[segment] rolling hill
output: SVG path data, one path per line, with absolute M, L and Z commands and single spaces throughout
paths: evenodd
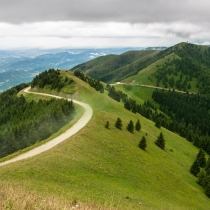
M 138 73 L 139 69 L 144 67 L 153 57 L 160 51 L 154 50 L 143 50 L 139 51 L 129 51 L 119 55 L 110 55 L 97 58 L 85 63 L 78 65 L 71 69 L 72 70 L 79 70 L 92 77 L 102 81 L 110 83 L 112 82 L 119 81 L 125 78 Z
M 199 150 L 190 142 L 176 134 L 162 127 L 160 129 L 155 126 L 155 123 L 138 114 L 133 113 L 125 109 L 123 104 L 112 99 L 108 95 L 107 91 L 101 93 L 96 91 L 85 82 L 74 76 L 72 72 L 68 71 L 61 71 L 62 77 L 69 77 L 73 79 L 77 86 L 76 91 L 71 97 L 89 104 L 93 110 L 93 117 L 86 127 L 69 139 L 56 147 L 40 155 L 2 167 L 0 171 L 0 184 L 5 185 L 9 184 L 18 187 L 23 186 L 27 193 L 34 190 L 41 196 L 54 196 L 62 200 L 69 200 L 73 202 L 93 204 L 97 210 L 101 205 L 105 209 L 169 209 L 209 209 L 210 203 L 209 198 L 205 195 L 202 187 L 196 183 L 196 178 L 189 171 L 193 161 Z M 145 88 L 139 86 L 137 91 L 132 91 L 128 85 L 124 90 L 140 103 L 142 103 L 149 98 L 150 90 L 145 95 Z M 130 120 L 135 122 L 139 119 L 142 127 L 140 131 L 128 132 L 126 128 Z M 155 142 L 161 131 L 165 138 L 166 144 L 165 151 L 156 146 Z M 147 147 L 145 151 L 141 150 L 138 145 L 143 135 L 147 141 Z M 122 120 L 122 130 L 115 128 L 115 122 L 119 116 Z M 46 87 L 41 91 L 55 94 L 56 92 Z M 110 124 L 109 129 L 105 128 L 105 125 L 108 120 Z M 26 98 L 32 96 L 23 94 Z
M 205 94 L 210 92 L 210 64 L 209 60 L 210 54 L 210 48 L 207 46 L 196 45 L 188 43 L 180 43 L 172 47 L 160 51 L 156 50 L 129 51 L 117 56 L 106 56 L 100 57 L 80 65 L 74 67 L 72 70 L 79 70 L 90 76 L 105 82 L 108 83 L 121 82 L 136 85 L 147 85 L 180 90 L 180 91 L 199 92 Z

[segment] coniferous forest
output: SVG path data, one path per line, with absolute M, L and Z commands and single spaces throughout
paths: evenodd
M 55 90 L 60 91 L 64 86 L 72 84 L 74 82 L 73 79 L 67 77 L 63 78 L 64 77 L 60 76 L 60 71 L 58 70 L 50 69 L 47 71 L 45 71 L 35 77 L 31 83 L 31 87 L 34 88 L 36 86 L 40 87 L 38 88 L 43 88 L 47 85 L 49 85 L 51 89 L 57 89 Z
M 210 106 L 210 98 L 208 95 L 192 94 L 184 94 L 173 91 L 159 91 L 154 91 L 152 96 L 154 100 L 160 104 L 160 110 L 162 111 L 172 119 L 172 123 L 167 127 L 168 129 L 178 133 L 183 137 L 184 137 L 191 142 L 196 146 L 205 150 L 209 155 L 210 153 L 210 112 L 209 114 Z
M 28 102 L 22 94 L 19 98 L 16 94 L 22 89 L 29 85 L 22 84 L 12 88 L 0 94 L 0 157 L 3 157 L 21 149 L 25 148 L 32 145 L 38 141 L 41 141 L 47 138 L 51 135 L 58 130 L 72 119 L 75 109 L 72 101 L 61 99 L 54 99 L 44 100 L 40 99 L 38 102 L 32 101 Z M 42 82 L 41 78 L 39 82 Z

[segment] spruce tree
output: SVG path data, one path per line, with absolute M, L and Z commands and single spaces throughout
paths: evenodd
M 162 149 L 166 148 L 165 147 L 165 141 L 162 131 L 155 142 L 155 144 L 161 148 Z
M 139 148 L 142 148 L 140 149 L 145 150 L 147 146 L 146 139 L 144 135 L 139 143 Z
M 108 120 L 105 125 L 105 128 L 109 129 L 109 125 L 110 125 Z
M 139 118 L 136 123 L 135 128 L 138 132 L 139 131 L 141 130 L 141 124 Z
M 206 176 L 204 179 L 204 185 L 205 193 L 209 198 L 210 196 L 210 176 Z
M 203 168 L 204 167 L 206 166 L 206 160 L 204 151 L 201 149 L 200 148 L 198 155 L 197 154 L 197 159 L 199 163 L 199 166 Z
M 134 129 L 134 125 L 132 120 L 130 120 L 129 125 L 128 123 L 127 130 L 132 133 L 133 133 Z
M 206 175 L 206 173 L 204 169 L 200 170 L 200 171 L 197 175 L 198 178 L 197 183 L 202 186 L 204 187 L 204 182 Z
M 210 182 L 208 182 L 205 188 L 205 193 L 210 199 Z
M 208 176 L 209 174 L 210 176 L 210 157 L 209 157 L 206 164 L 205 169 L 205 170 Z
M 161 122 L 161 118 L 158 117 L 156 121 L 155 126 L 158 128 L 160 128 L 162 123 Z
M 122 127 L 122 121 L 118 116 L 116 123 L 115 124 L 116 128 L 120 129 L 121 131 Z
M 196 159 L 190 169 L 190 172 L 195 176 L 197 176 L 200 171 L 200 168 L 198 160 Z

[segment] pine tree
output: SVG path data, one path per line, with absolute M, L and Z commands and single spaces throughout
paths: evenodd
M 190 172 L 195 176 L 197 176 L 200 171 L 200 168 L 198 160 L 196 159 L 190 169 Z
M 210 182 L 208 182 L 205 188 L 205 193 L 210 199 Z
M 162 131 L 155 142 L 155 144 L 161 148 L 162 149 L 166 148 L 165 147 L 165 141 Z
M 133 133 L 134 129 L 134 125 L 132 120 L 130 120 L 129 125 L 128 123 L 127 130 L 132 133 Z
M 205 193 L 209 198 L 210 196 L 210 176 L 206 176 L 204 179 L 204 185 Z
M 116 123 L 115 124 L 116 128 L 120 129 L 121 131 L 122 127 L 122 121 L 118 116 Z
M 156 127 L 159 128 L 161 127 L 161 118 L 158 117 L 155 124 Z
M 205 169 L 206 172 L 209 176 L 210 174 L 210 157 L 209 157 L 206 164 Z
M 139 148 L 142 148 L 140 149 L 145 150 L 147 146 L 146 139 L 144 135 L 139 143 Z
M 200 148 L 198 155 L 197 154 L 197 159 L 199 163 L 199 166 L 203 168 L 204 167 L 206 166 L 206 160 L 204 151 L 201 149 Z
M 198 178 L 197 183 L 202 186 L 204 187 L 204 180 L 206 176 L 206 173 L 204 169 L 200 170 L 200 171 L 197 175 Z
M 110 125 L 108 120 L 105 125 L 105 128 L 109 129 L 109 125 Z
M 138 132 L 139 131 L 141 130 L 141 124 L 139 118 L 136 123 L 135 128 Z

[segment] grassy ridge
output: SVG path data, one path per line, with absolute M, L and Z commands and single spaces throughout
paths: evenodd
M 139 69 L 142 68 L 143 63 L 150 58 L 156 55 L 159 51 L 151 50 L 142 50 L 140 51 L 129 51 L 124 53 L 120 55 L 112 55 L 102 56 L 80 65 L 75 66 L 72 70 L 78 70 L 82 71 L 89 76 L 98 79 L 102 81 L 111 83 L 115 81 L 119 81 L 125 78 L 134 74 L 138 73 Z
M 47 152 L 32 158 L 2 167 L 0 171 L 1 182 L 15 182 L 22 183 L 30 190 L 35 190 L 42 195 L 48 194 L 57 196 L 63 199 L 76 200 L 86 203 L 97 203 L 99 206 L 103 204 L 121 209 L 140 209 L 138 202 L 142 202 L 141 209 L 208 209 L 210 205 L 210 200 L 204 195 L 203 190 L 195 181 L 196 178 L 191 175 L 189 171 L 191 165 L 198 151 L 193 145 L 177 135 L 163 128 L 159 129 L 154 126 L 154 123 L 137 114 L 134 114 L 124 109 L 122 104 L 118 103 L 111 99 L 105 94 L 101 94 L 96 92 L 85 83 L 74 77 L 74 81 L 78 84 L 77 98 L 91 105 L 95 114 L 88 125 L 73 137 Z M 142 130 L 133 134 L 129 133 L 125 128 L 130 120 L 137 121 L 139 118 L 142 125 Z M 154 143 L 161 130 L 166 138 L 166 149 L 164 151 L 157 147 Z M 146 137 L 148 146 L 146 151 L 139 150 L 138 143 L 144 134 Z M 118 116 L 123 120 L 123 127 L 122 132 L 113 126 Z M 104 126 L 108 119 L 110 123 L 110 129 L 107 130 Z M 68 71 L 62 74 L 67 74 L 72 75 Z
M 131 83 L 132 82 L 134 84 L 140 84 L 155 85 L 156 83 L 156 81 L 152 81 L 148 79 L 151 75 L 157 71 L 158 67 L 164 65 L 165 62 L 169 59 L 178 59 L 178 56 L 173 53 L 172 54 L 165 56 L 165 57 L 158 60 L 142 70 L 138 72 L 138 74 L 127 78 L 121 82 Z

